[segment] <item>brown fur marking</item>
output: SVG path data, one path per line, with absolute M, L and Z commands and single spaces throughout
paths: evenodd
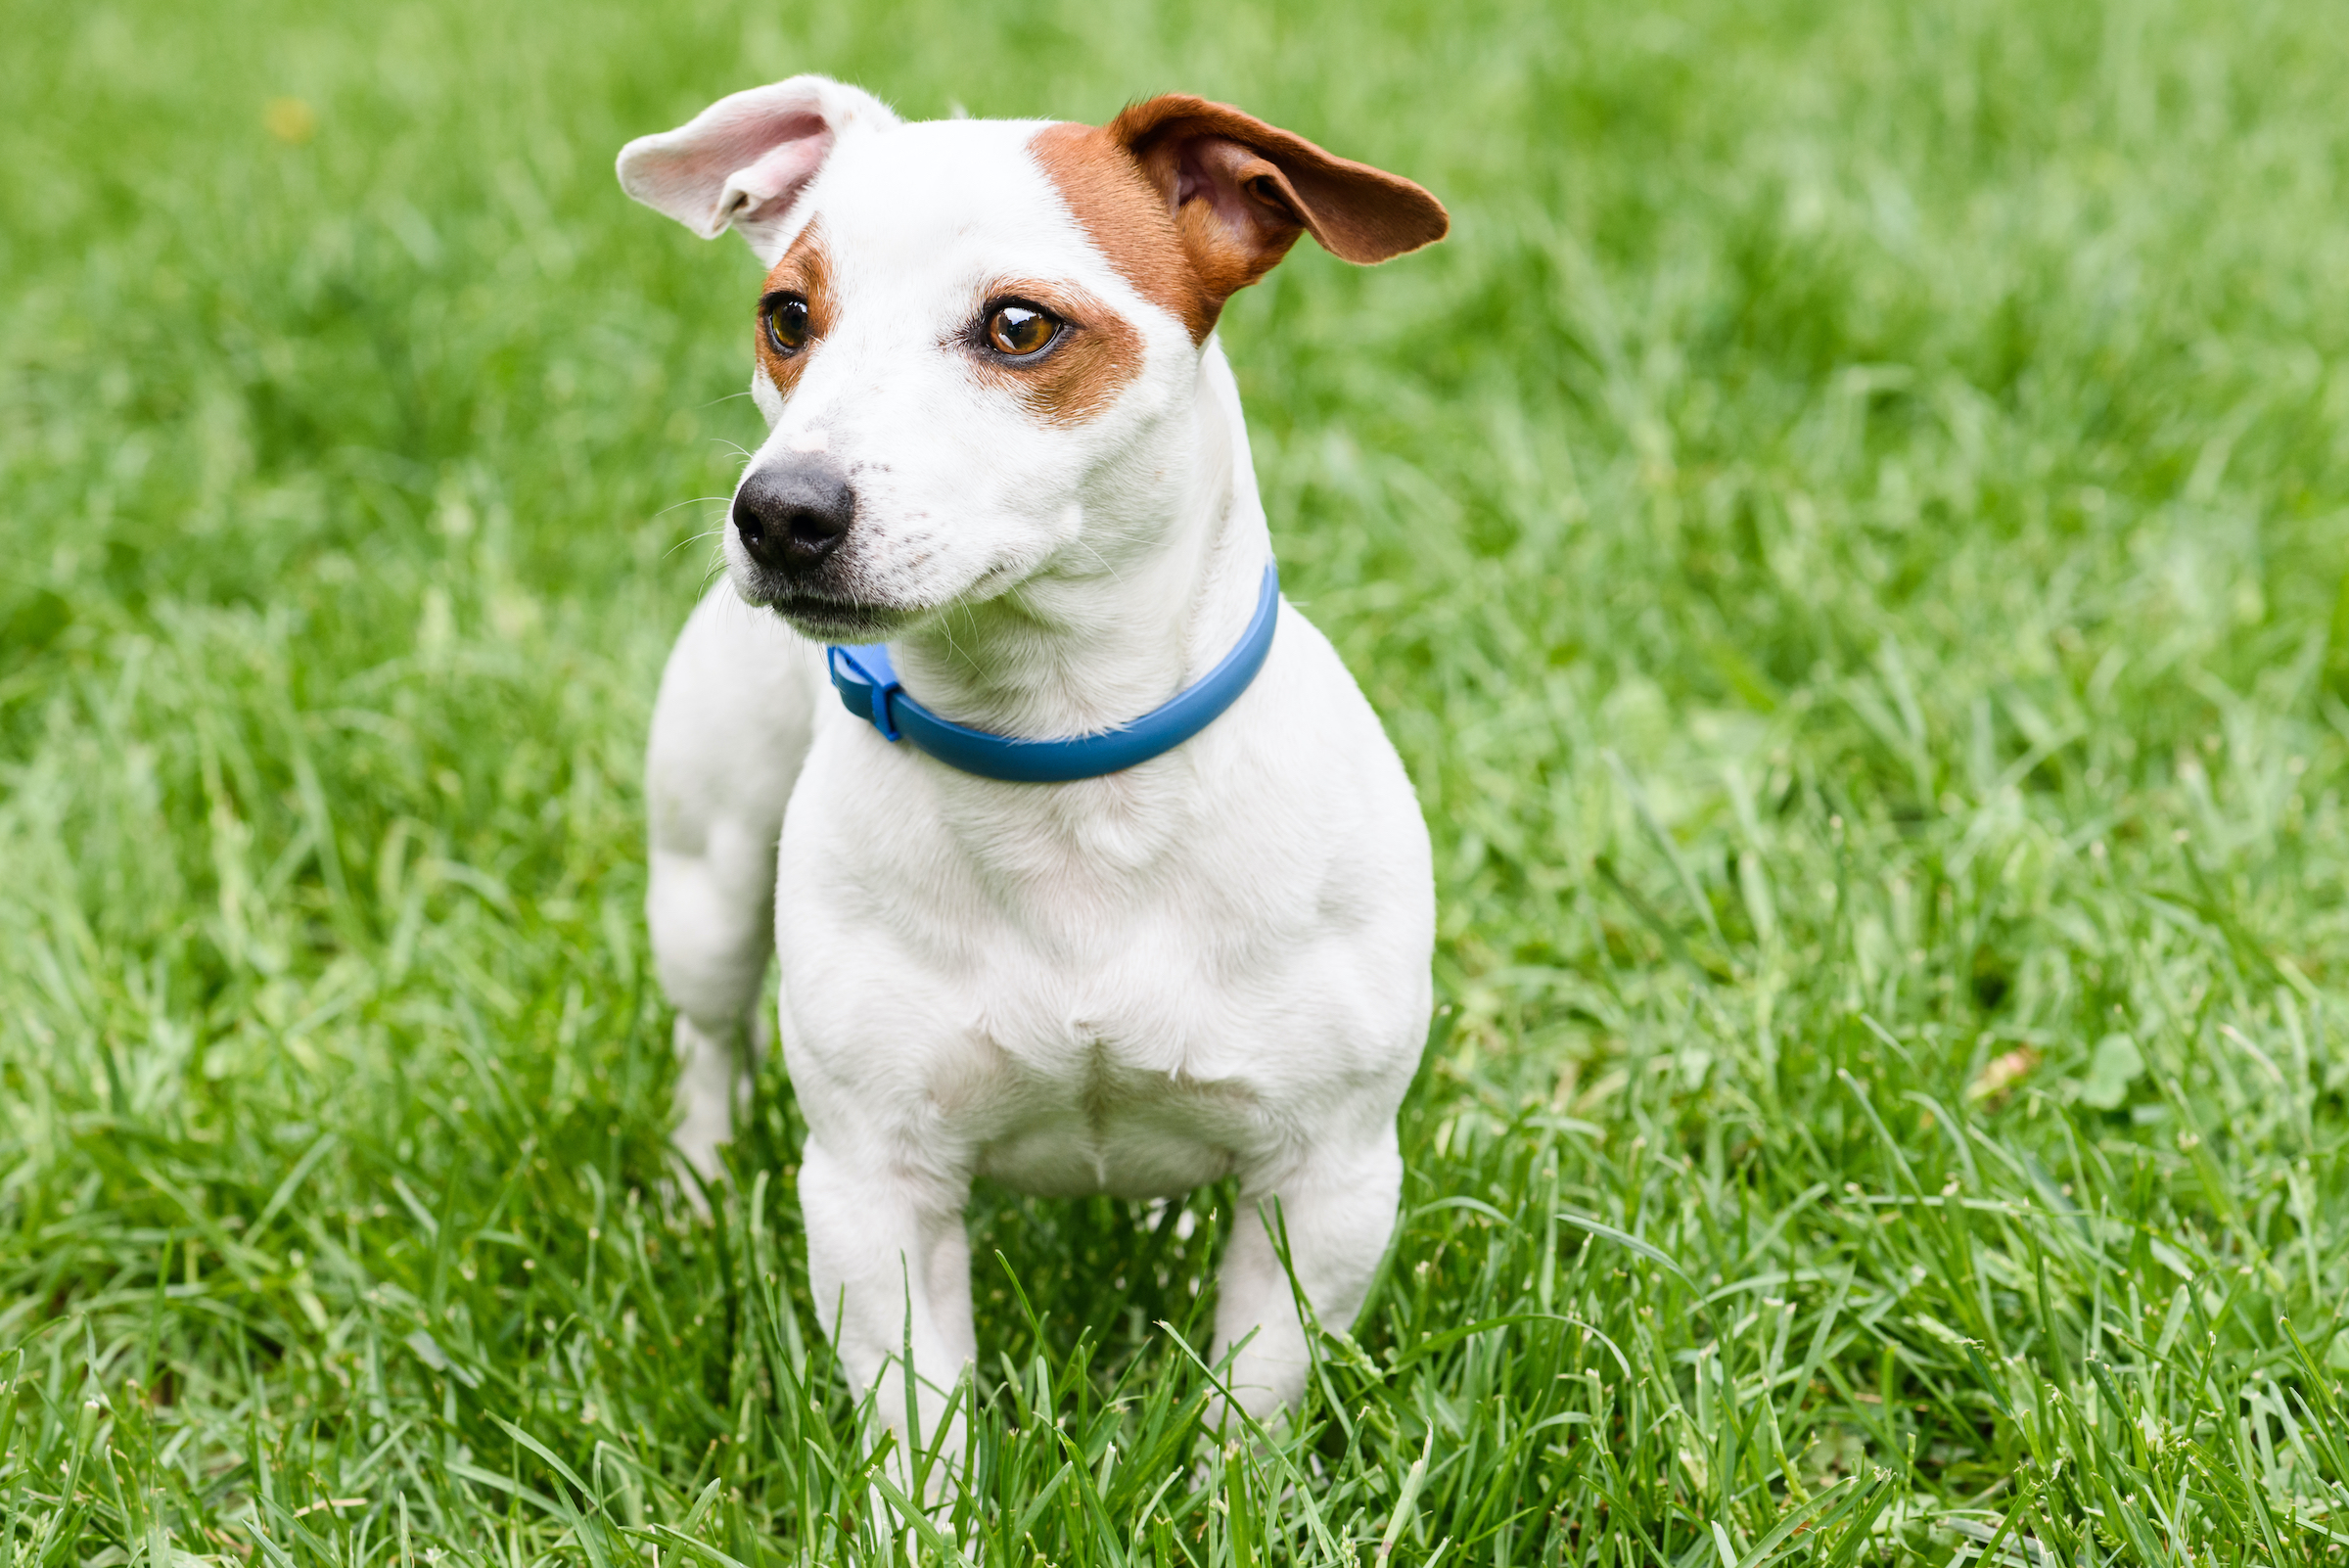
M 989 300 L 1012 297 L 1038 305 L 1069 325 L 1066 336 L 1032 364 L 1008 361 L 973 350 L 974 369 L 984 383 L 1013 395 L 1030 415 L 1052 424 L 1082 424 L 1107 409 L 1142 369 L 1143 347 L 1138 330 L 1104 302 L 1073 285 L 1029 279 L 1005 279 L 994 282 L 984 296 Z
M 1281 216 L 1302 226 L 1334 255 L 1361 265 L 1384 261 L 1441 240 L 1449 230 L 1449 215 L 1433 196 L 1409 180 L 1325 152 L 1311 142 L 1228 106 L 1175 93 L 1128 107 L 1110 125 L 1111 132 L 1148 165 L 1157 152 L 1173 143 L 1177 153 L 1201 143 L 1232 143 L 1240 159 L 1219 151 L 1211 160 L 1225 165 L 1218 170 L 1264 207 L 1287 209 Z
M 1041 129 L 1029 144 L 1034 155 L 1059 190 L 1081 227 L 1117 271 L 1145 298 L 1182 320 L 1197 343 L 1213 326 L 1213 313 L 1200 316 L 1200 291 L 1173 217 L 1171 203 L 1108 128 L 1058 122 Z
M 1430 194 L 1406 179 L 1331 155 L 1307 141 L 1229 107 L 1187 95 L 1166 95 L 1129 107 L 1105 128 L 1058 123 L 1037 133 L 1030 148 L 1091 240 L 1138 292 L 1182 319 L 1194 342 L 1204 342 L 1227 298 L 1276 265 L 1302 231 L 1343 259 L 1367 265 L 1439 241 L 1449 229 L 1448 213 Z
M 808 303 L 809 327 L 807 340 L 798 351 L 788 356 L 776 352 L 762 319 L 755 322 L 754 331 L 758 360 L 781 395 L 787 398 L 833 321 L 834 308 L 829 253 L 820 234 L 818 220 L 810 220 L 770 271 L 763 284 L 762 297 L 784 291 L 801 295 Z

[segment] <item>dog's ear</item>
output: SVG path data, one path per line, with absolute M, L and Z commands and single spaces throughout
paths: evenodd
M 771 265 L 778 255 L 794 205 L 844 133 L 898 125 L 898 115 L 864 91 L 818 75 L 806 74 L 720 99 L 678 129 L 630 141 L 620 153 L 617 167 L 621 184 L 630 197 L 671 216 L 704 238 L 714 238 L 730 227 L 742 233 L 761 261 Z
M 1128 107 L 1107 127 L 1113 139 L 1123 144 L 1166 201 L 1193 273 L 1208 295 L 1209 320 L 1228 295 L 1258 279 L 1279 261 L 1302 231 L 1342 259 L 1362 264 L 1380 262 L 1443 239 L 1450 225 L 1446 209 L 1429 192 L 1400 176 L 1329 154 L 1309 141 L 1226 106 L 1189 95 L 1165 95 Z

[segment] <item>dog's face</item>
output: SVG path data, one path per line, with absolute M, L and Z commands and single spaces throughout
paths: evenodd
M 681 129 L 629 144 L 619 163 L 628 192 L 710 236 L 737 227 L 769 268 L 755 313 L 753 393 L 770 428 L 737 486 L 723 550 L 736 590 L 823 641 L 882 641 L 954 606 L 996 597 L 1060 562 L 1101 571 L 1153 513 L 1144 492 L 1163 487 L 1198 385 L 1198 359 L 1225 298 L 1273 266 L 1301 232 L 1351 260 L 1376 261 L 1442 237 L 1443 208 L 1410 182 L 1342 160 L 1225 107 L 1177 96 L 1134 106 L 1105 128 L 1046 122 L 955 120 L 905 124 L 868 95 L 819 77 L 802 77 L 722 100 Z

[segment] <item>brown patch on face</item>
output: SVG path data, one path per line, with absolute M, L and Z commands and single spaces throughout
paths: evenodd
M 1187 95 L 1167 95 L 1129 107 L 1105 128 L 1059 123 L 1036 133 L 1030 148 L 1094 244 L 1139 293 L 1182 319 L 1195 344 L 1205 341 L 1228 297 L 1269 271 L 1304 232 L 1342 259 L 1364 264 L 1382 261 L 1442 239 L 1450 223 L 1441 203 L 1411 181 L 1327 153 L 1311 142 L 1227 106 Z
M 999 301 L 1017 300 L 1041 308 L 1066 324 L 1058 342 L 1030 360 L 1014 360 L 975 346 L 969 352 L 982 383 L 1012 395 L 1030 415 L 1045 422 L 1064 425 L 1082 424 L 1107 409 L 1142 369 L 1144 350 L 1139 331 L 1105 303 L 1075 285 L 1024 279 L 1000 279 L 987 292 L 987 310 Z
M 1167 200 L 1127 148 L 1105 127 L 1057 122 L 1042 129 L 1031 140 L 1030 149 L 1062 195 L 1081 227 L 1117 271 L 1144 297 L 1183 321 L 1194 342 L 1203 342 L 1214 323 Z
M 809 329 L 804 346 L 788 355 L 778 351 L 770 338 L 762 309 L 754 329 L 758 361 L 779 392 L 787 398 L 833 320 L 835 307 L 829 254 L 819 230 L 819 220 L 810 220 L 765 277 L 761 300 L 778 294 L 795 294 L 807 300 Z

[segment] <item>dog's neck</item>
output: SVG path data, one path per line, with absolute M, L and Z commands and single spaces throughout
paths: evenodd
M 941 716 L 998 733 L 1033 738 L 1058 738 L 1101 731 L 1132 721 L 1198 679 L 1237 643 L 1256 606 L 1270 549 L 1235 384 L 1218 344 L 1211 340 L 1202 355 L 1192 406 L 1143 442 L 1134 467 L 1168 473 L 1165 483 L 1133 484 L 1130 474 L 1113 475 L 1088 509 L 1084 535 L 1016 588 L 891 644 L 892 657 L 909 693 Z

